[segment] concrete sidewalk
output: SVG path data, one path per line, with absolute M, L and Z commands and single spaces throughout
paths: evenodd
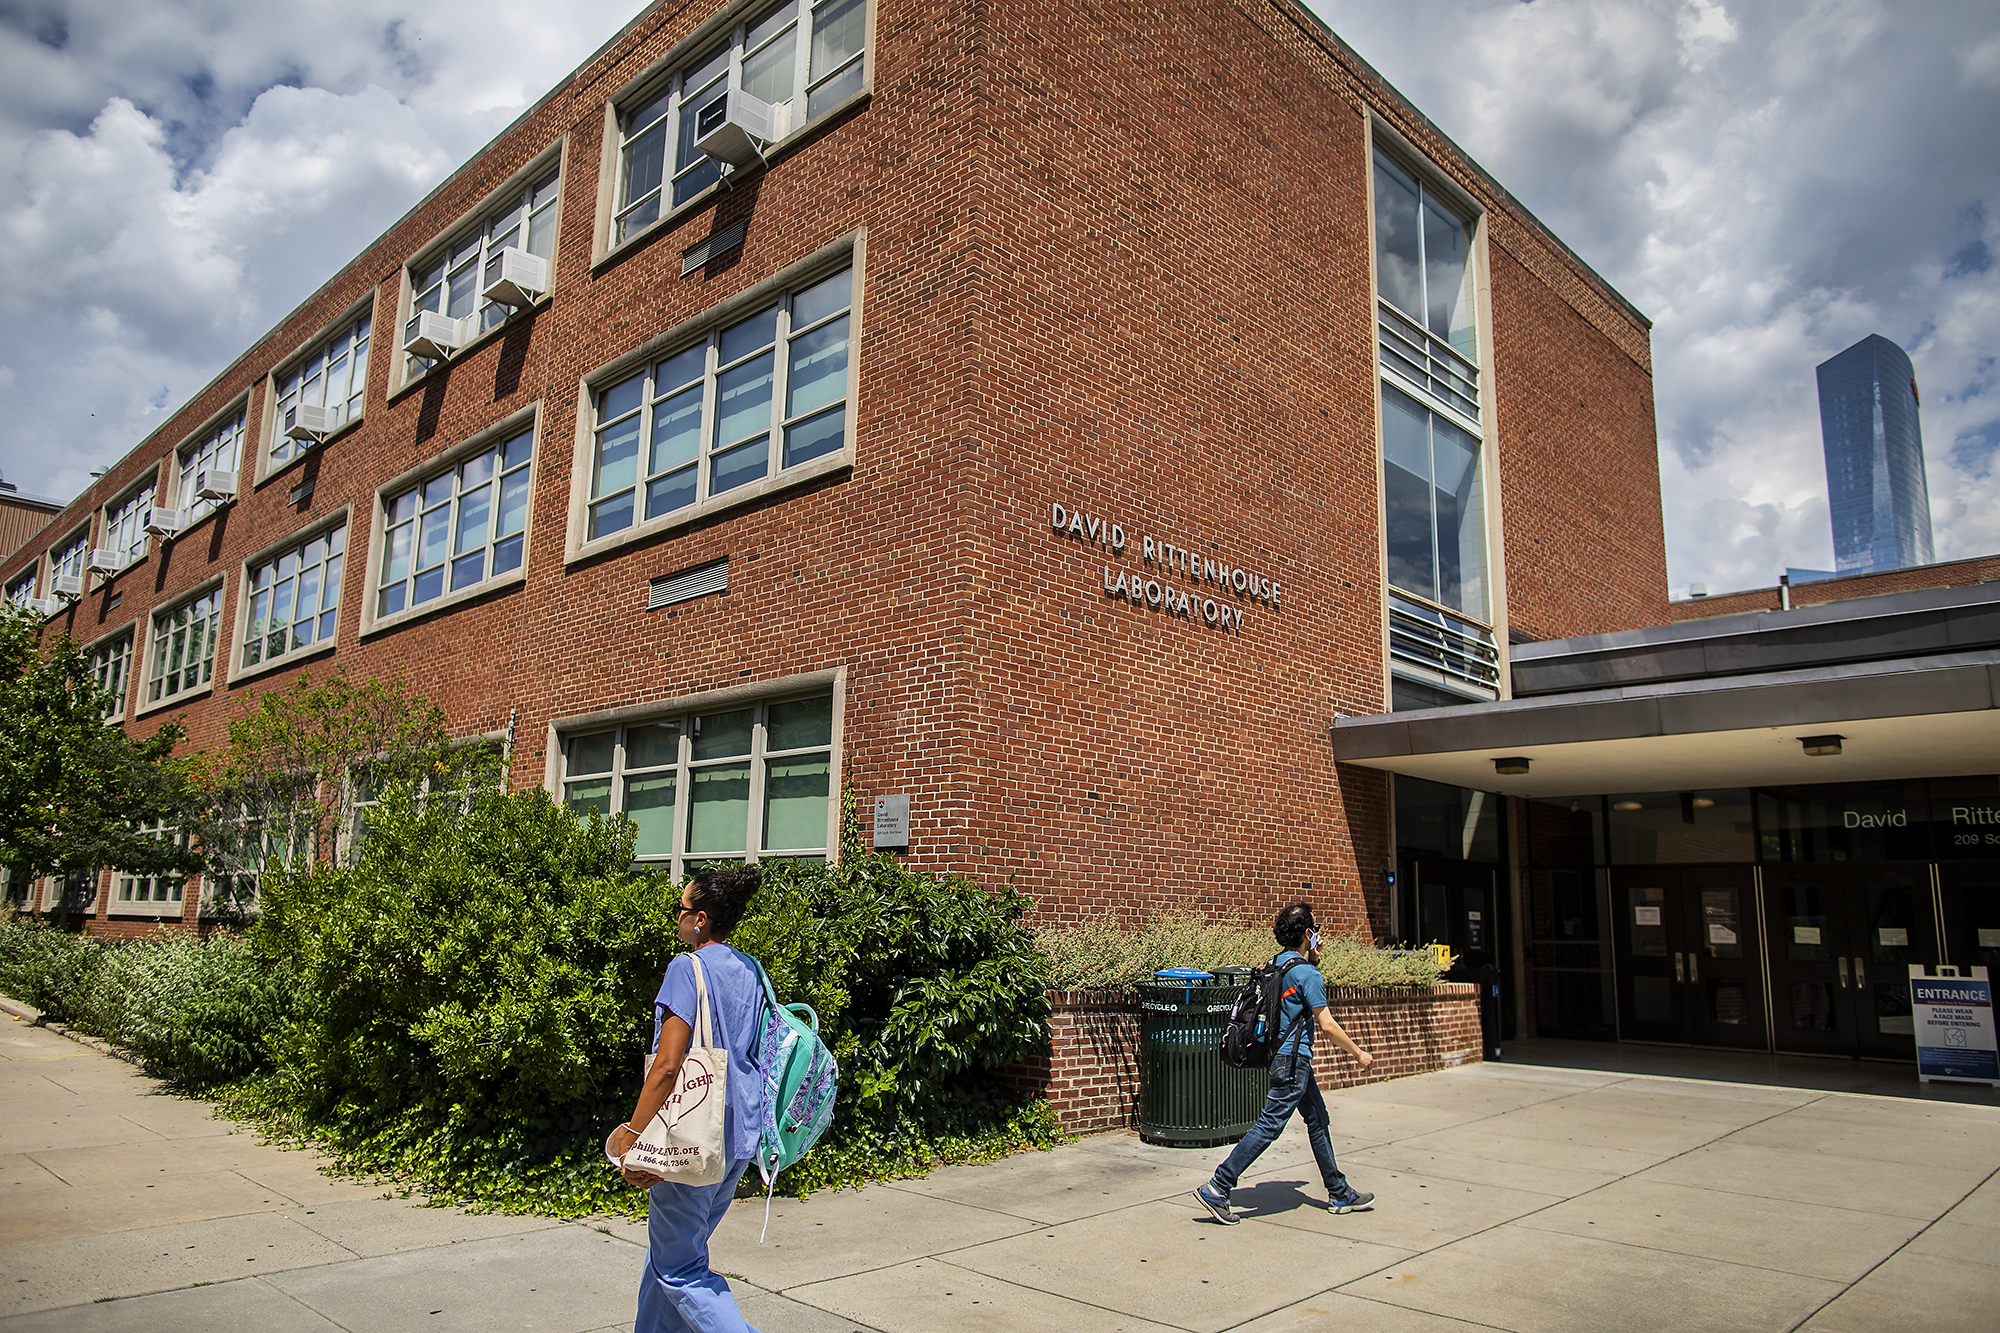
M 1380 1198 L 1372 1213 L 1328 1215 L 1301 1135 L 1287 1135 L 1235 1196 L 1246 1225 L 1219 1227 L 1185 1197 L 1221 1154 L 1160 1149 L 1123 1134 L 913 1181 L 774 1204 L 769 1243 L 757 1245 L 762 1203 L 733 1208 L 713 1248 L 752 1322 L 769 1333 L 928 1333 L 932 1330 L 1416 1330 L 1993 1329 L 2000 1321 L 2000 1107 L 1984 1090 L 1917 1099 L 1825 1091 L 1845 1067 L 1806 1061 L 1767 1085 L 1729 1082 L 1727 1058 L 1704 1057 L 1699 1078 L 1567 1066 L 1554 1043 L 1524 1045 L 1540 1063 L 1479 1066 L 1339 1092 L 1331 1098 L 1342 1167 Z M 588 1330 L 629 1328 L 643 1259 L 643 1226 L 569 1224 L 422 1208 L 319 1174 L 313 1154 L 267 1147 L 124 1064 L 24 1022 L 0 1019 L 0 1333 L 52 1330 Z

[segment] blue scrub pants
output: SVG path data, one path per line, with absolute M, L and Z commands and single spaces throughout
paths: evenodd
M 651 1188 L 649 1208 L 649 1253 L 638 1299 L 635 1333 L 757 1333 L 743 1318 L 726 1281 L 708 1267 L 708 1241 L 731 1203 L 738 1181 L 750 1163 L 746 1160 L 732 1163 L 724 1181 L 700 1187 L 662 1181 Z

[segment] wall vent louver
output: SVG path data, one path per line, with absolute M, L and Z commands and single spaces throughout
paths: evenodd
M 648 610 L 655 610 L 728 590 L 728 558 L 724 558 L 654 579 L 649 582 Z
M 716 232 L 697 245 L 683 252 L 682 276 L 686 277 L 704 267 L 714 259 L 742 245 L 747 225 L 744 221 L 739 221 Z

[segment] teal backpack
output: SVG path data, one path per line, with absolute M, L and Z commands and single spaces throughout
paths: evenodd
M 817 1013 L 807 1004 L 779 1005 L 768 974 L 758 962 L 757 969 L 769 1003 L 756 1055 L 763 1084 L 765 1108 L 756 1162 L 767 1188 L 766 1230 L 776 1174 L 801 1159 L 821 1137 L 833 1117 L 838 1074 L 837 1065 L 829 1049 L 817 1034 Z

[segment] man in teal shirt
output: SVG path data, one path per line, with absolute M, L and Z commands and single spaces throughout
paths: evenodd
M 1234 1226 L 1240 1220 L 1230 1209 L 1229 1194 L 1258 1156 L 1279 1137 L 1294 1111 L 1302 1117 L 1327 1192 L 1329 1210 L 1337 1214 L 1370 1207 L 1375 1195 L 1354 1190 L 1338 1168 L 1330 1140 L 1328 1111 L 1312 1072 L 1312 1040 L 1315 1027 L 1367 1069 L 1374 1058 L 1358 1046 L 1331 1016 L 1319 968 L 1319 939 L 1309 903 L 1297 903 L 1282 909 L 1274 923 L 1274 935 L 1282 950 L 1273 961 L 1285 969 L 1278 1027 L 1283 1039 L 1272 1061 L 1270 1089 L 1259 1117 L 1215 1173 L 1211 1182 L 1195 1191 L 1193 1196 L 1221 1223 Z

